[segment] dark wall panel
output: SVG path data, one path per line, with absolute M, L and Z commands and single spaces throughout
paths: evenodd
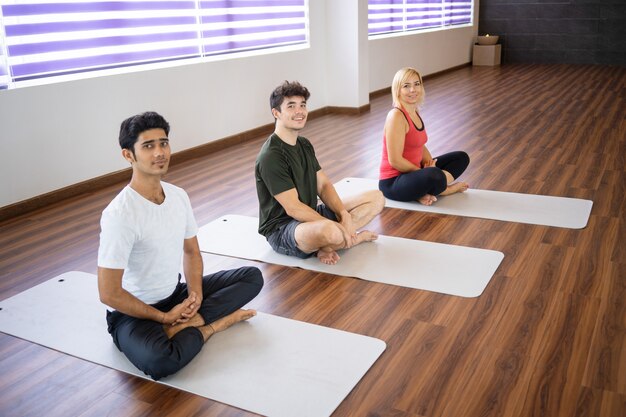
M 479 17 L 479 34 L 496 34 L 501 36 L 503 62 L 548 63 L 608 64 L 626 66 L 626 0 L 480 0 Z

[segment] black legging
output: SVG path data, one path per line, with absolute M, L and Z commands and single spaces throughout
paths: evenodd
M 137 368 L 156 380 L 175 373 L 189 363 L 200 351 L 204 343 L 201 331 L 194 327 L 185 328 L 169 339 L 160 323 L 154 321 L 135 318 L 116 311 L 107 311 L 108 329 L 116 345 Z M 260 270 L 254 267 L 246 267 L 237 269 L 217 272 L 203 278 L 203 301 L 198 311 L 207 325 L 239 309 L 255 297 L 260 291 L 263 285 L 263 278 Z M 173 295 L 152 305 L 165 313 L 188 297 L 186 283 L 179 283 Z
M 415 201 L 427 194 L 435 196 L 440 194 L 447 189 L 447 180 L 443 171 L 444 170 L 448 172 L 456 179 L 463 173 L 469 164 L 469 156 L 464 151 L 455 151 L 437 157 L 436 167 L 429 167 L 406 173 L 400 174 L 399 176 L 379 181 L 379 188 L 385 197 L 397 201 Z

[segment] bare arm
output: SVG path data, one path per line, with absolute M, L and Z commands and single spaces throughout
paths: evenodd
M 122 287 L 122 283 L 123 269 L 113 269 L 98 267 L 98 286 L 100 301 L 114 309 L 130 316 L 142 319 L 147 319 L 163 323 L 165 323 L 165 313 L 162 312 L 136 298 Z
M 332 183 L 322 170 L 317 171 L 317 192 L 322 202 L 336 214 L 340 222 L 346 217 L 350 217 L 349 213 L 345 208 Z
M 430 167 L 435 166 L 436 160 L 433 160 L 431 153 L 429 151 L 425 145 L 423 146 L 422 161 L 422 168 Z
M 190 309 L 194 302 L 195 298 L 191 296 L 168 312 L 163 312 L 143 302 L 125 290 L 122 286 L 123 269 L 113 269 L 98 267 L 98 286 L 100 301 L 112 308 L 130 316 L 142 319 L 146 319 L 165 324 L 172 324 L 179 322 L 186 321 L 182 314 Z
M 325 205 L 333 211 L 338 218 L 346 247 L 350 247 L 355 244 L 356 234 L 356 230 L 352 221 L 352 217 L 345 207 L 343 203 L 338 195 L 334 186 L 322 170 L 317 171 L 318 194 Z
M 340 220 L 338 224 L 343 234 L 346 247 L 352 246 L 356 233 L 352 225 L 352 220 L 350 215 L 345 209 L 332 184 L 320 169 L 317 173 L 317 193 L 325 204 L 334 212 Z M 325 220 L 319 213 L 299 200 L 296 188 L 292 188 L 273 197 L 282 205 L 288 215 L 294 219 L 303 222 L 310 222 L 314 221 Z
M 324 217 L 322 216 L 313 209 L 299 200 L 296 188 L 292 188 L 292 189 L 285 191 L 274 196 L 274 197 L 285 210 L 288 215 L 294 219 L 301 222 L 310 222 L 324 219 Z
M 202 280 L 203 272 L 203 262 L 196 235 L 194 237 L 184 240 L 183 252 L 183 267 L 188 288 L 188 292 L 191 296 L 192 292 L 197 296 L 194 304 L 191 308 L 191 312 L 181 314 L 186 318 L 190 318 L 196 313 L 202 302 L 203 298 Z
M 394 109 L 388 113 L 384 128 L 386 143 L 388 159 L 389 162 L 392 167 L 401 172 L 411 172 L 421 169 L 403 157 L 406 133 L 408 132 L 408 124 L 402 112 Z

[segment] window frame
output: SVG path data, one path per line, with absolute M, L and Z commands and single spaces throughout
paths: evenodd
M 427 3 L 440 4 L 439 10 L 429 10 L 433 13 L 439 13 L 438 23 L 434 25 L 425 27 L 407 27 L 420 21 L 417 19 L 409 19 L 409 13 L 406 9 L 415 8 L 421 4 L 426 4 L 427 2 L 419 3 L 408 3 L 412 0 L 368 0 L 368 40 L 409 35 L 454 29 L 465 27 L 469 27 L 474 26 L 475 0 L 463 0 L 459 1 L 443 0 L 429 2 Z M 377 14 L 371 12 L 372 10 L 383 9 L 388 6 L 389 10 L 396 9 L 401 11 L 401 24 L 402 28 L 381 31 L 372 33 L 371 19 Z M 455 4 L 459 3 L 464 4 L 469 2 L 470 8 L 468 16 L 470 21 L 455 24 L 445 23 L 451 21 L 451 16 L 446 16 L 446 5 L 450 5 L 451 14 Z M 389 23 L 392 24 L 394 18 L 400 17 L 400 12 L 395 15 L 389 16 Z M 429 12 L 424 10 L 420 12 L 425 14 Z M 394 21 L 400 23 L 399 19 Z M 400 25 L 397 23 L 395 27 Z M 410 12 L 415 14 L 415 11 Z
M 26 4 L 21 0 L 0 0 L 0 90 L 148 70 L 305 49 L 310 47 L 309 0 L 156 0 L 34 0 Z M 74 20 L 90 27 L 77 32 L 60 30 L 60 35 L 55 37 L 45 33 L 28 37 L 19 33 L 20 28 L 30 24 L 45 26 L 50 22 L 70 22 Z M 131 26 L 135 20 L 149 20 L 153 15 L 162 17 L 163 26 L 148 24 L 142 27 Z M 101 22 L 116 20 L 121 24 L 107 31 L 94 27 Z M 168 56 L 168 44 L 194 53 Z M 160 39 L 162 31 L 177 32 L 178 38 L 171 42 Z M 180 24 L 169 14 L 169 10 L 179 11 L 185 18 L 186 23 Z M 84 38 L 82 43 L 71 37 L 73 33 Z M 9 17 L 3 15 L 5 9 L 14 13 Z M 14 34 L 6 35 L 12 24 Z M 32 75 L 28 72 L 31 61 L 33 65 Z M 35 13 L 27 8 L 34 3 Z M 111 7 L 103 12 L 97 7 Z M 19 13 L 23 13 L 27 18 L 21 19 Z

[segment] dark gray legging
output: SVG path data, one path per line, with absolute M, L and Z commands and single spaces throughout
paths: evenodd
M 107 311 L 108 329 L 116 345 L 136 367 L 155 380 L 171 375 L 187 365 L 200 351 L 204 343 L 203 336 L 199 329 L 191 327 L 182 330 L 169 340 L 161 324 L 150 320 L 135 318 L 116 311 Z M 203 278 L 203 302 L 198 312 L 204 319 L 205 323 L 211 323 L 239 309 L 255 297 L 260 291 L 263 285 L 262 273 L 256 267 L 245 267 L 237 269 L 217 272 Z M 179 282 L 173 294 L 152 306 L 165 313 L 188 297 L 186 284 Z
M 447 180 L 443 171 L 444 170 L 448 172 L 456 179 L 463 173 L 469 164 L 469 156 L 464 151 L 455 151 L 437 157 L 436 167 L 429 167 L 406 173 L 400 174 L 399 176 L 379 181 L 379 188 L 385 197 L 397 201 L 415 201 L 427 194 L 436 196 L 442 193 L 447 187 Z

